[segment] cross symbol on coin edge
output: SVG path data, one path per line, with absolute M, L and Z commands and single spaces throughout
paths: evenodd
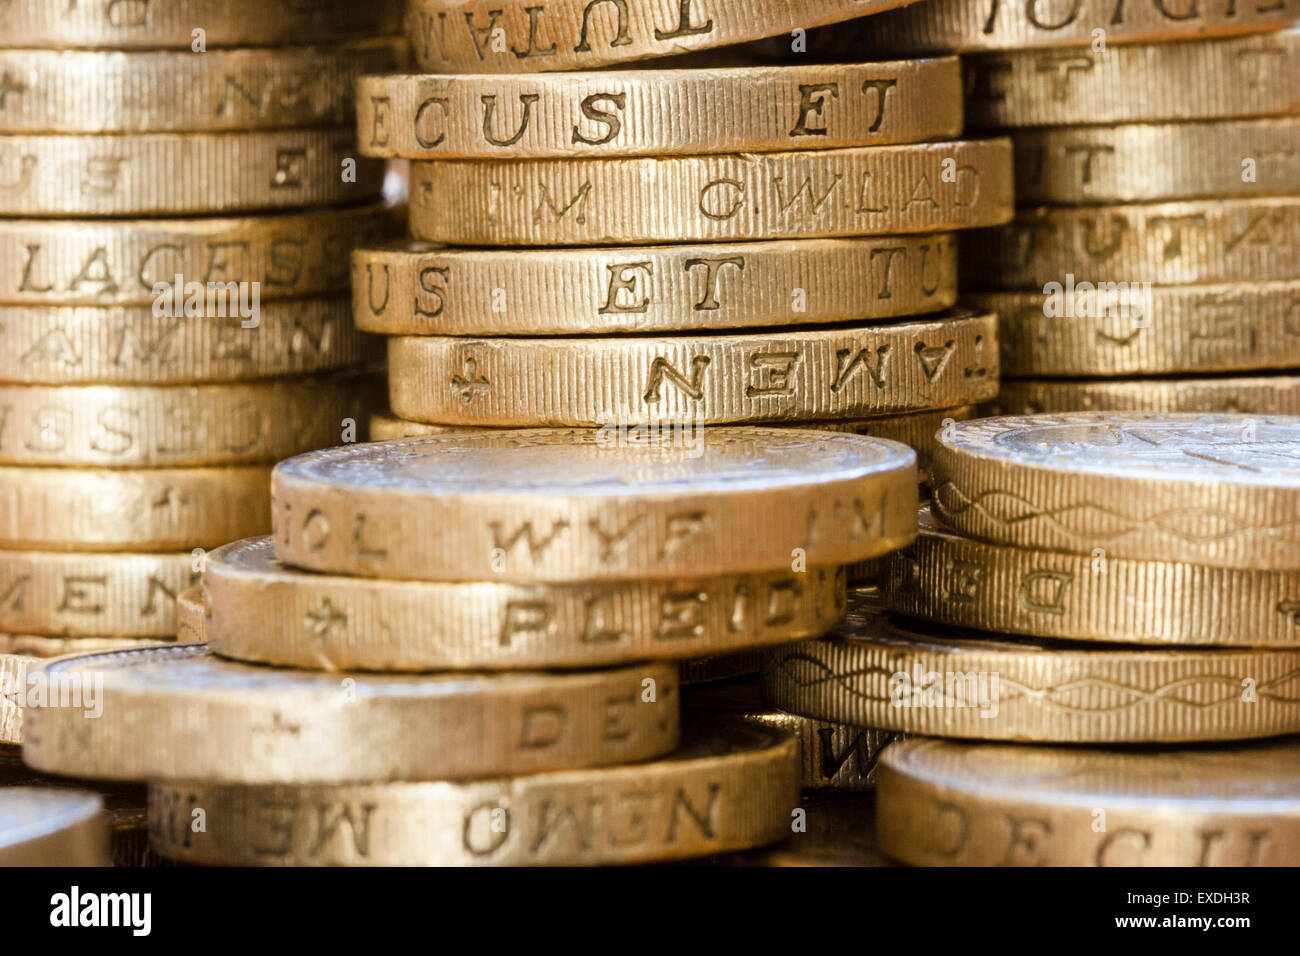
M 478 364 L 474 356 L 470 356 L 465 359 L 463 367 L 463 374 L 454 374 L 450 381 L 451 388 L 454 393 L 458 394 L 463 404 L 468 405 L 472 402 L 476 394 L 490 391 L 491 383 L 487 378 L 479 373 Z

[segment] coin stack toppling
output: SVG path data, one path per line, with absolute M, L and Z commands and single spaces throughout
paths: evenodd
M 969 127 L 1010 134 L 1015 145 L 1018 216 L 1012 224 L 963 244 L 962 281 L 973 306 L 999 314 L 1003 389 L 995 410 L 1011 414 L 1081 410 L 1214 411 L 1289 414 L 1300 412 L 1300 152 L 1300 35 L 1285 4 L 1119 4 L 1098 0 L 1050 5 L 934 0 L 862 23 L 872 47 L 912 53 L 962 52 Z
M 753 427 L 712 429 L 698 450 L 601 445 L 592 429 L 466 431 L 313 452 L 282 462 L 273 472 L 274 534 L 221 547 L 208 556 L 203 591 L 182 601 L 183 627 L 208 641 L 65 657 L 44 665 L 43 678 L 66 688 L 94 684 L 98 715 L 54 703 L 27 706 L 23 759 L 36 770 L 95 779 L 150 781 L 150 835 L 155 851 L 181 861 L 236 864 L 465 865 L 626 862 L 682 858 L 770 843 L 787 833 L 798 796 L 798 744 L 782 728 L 702 713 L 680 730 L 676 659 L 800 640 L 827 632 L 844 612 L 844 566 L 894 551 L 915 538 L 916 454 L 899 443 L 825 431 Z
M 201 550 L 270 528 L 269 467 L 281 457 L 345 440 L 348 420 L 361 414 L 359 379 L 339 375 L 367 359 L 370 349 L 349 320 L 347 256 L 355 243 L 391 234 L 381 203 L 382 164 L 358 157 L 352 143 L 355 80 L 361 74 L 402 64 L 396 4 L 326 0 L 310 5 L 268 5 L 255 0 L 175 0 L 166 4 L 64 4 L 17 0 L 6 5 L 0 33 L 0 496 L 0 654 L 42 656 L 122 641 L 175 639 L 175 596 L 196 578 Z M 18 739 L 17 711 L 5 712 L 0 742 Z
M 877 824 L 880 848 L 898 860 L 922 864 L 1189 865 L 1294 865 L 1300 861 L 1300 737 L 1252 745 L 1251 739 L 1300 734 L 1300 538 L 1300 417 L 1110 412 L 982 419 L 945 428 L 935 452 L 930 514 L 913 546 L 886 559 L 881 595 L 851 594 L 847 620 L 830 638 L 766 652 L 763 687 L 776 706 L 812 719 L 952 740 L 899 740 L 879 754 Z M 844 763 L 850 754 L 845 747 L 827 752 Z
M 412 160 L 411 241 L 353 253 L 354 315 L 361 329 L 388 335 L 390 415 L 376 417 L 371 438 L 429 434 L 448 427 L 572 426 L 603 429 L 610 441 L 643 441 L 704 426 L 762 423 L 851 430 L 912 443 L 923 455 L 942 420 L 966 418 L 997 389 L 996 320 L 990 314 L 952 308 L 956 302 L 954 230 L 1005 222 L 1013 215 L 1008 140 L 963 138 L 959 66 L 953 57 L 870 63 L 720 66 L 753 59 L 717 46 L 787 33 L 799 59 L 806 29 L 899 6 L 899 0 L 829 0 L 588 4 L 414 0 L 408 14 L 408 36 L 420 74 L 365 77 L 359 85 L 358 130 L 363 153 Z M 627 64 L 643 58 L 685 53 L 669 64 Z

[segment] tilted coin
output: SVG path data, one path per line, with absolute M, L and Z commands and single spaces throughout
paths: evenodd
M 197 55 L 192 51 L 63 51 L 44 49 L 0 49 L 0 66 L 5 94 L 0 103 L 0 133 L 124 133 L 341 127 L 354 117 L 354 85 L 361 74 L 393 69 L 401 64 L 399 45 L 392 40 L 354 40 L 340 45 L 215 49 Z
M 890 749 L 883 759 L 877 804 L 878 837 L 885 853 L 916 865 L 1111 866 L 1294 866 L 1300 863 L 1300 745 L 1292 740 L 1243 745 L 1151 750 L 1014 746 L 914 739 Z
M 740 719 L 721 719 L 684 722 L 681 748 L 665 758 L 646 763 L 457 783 L 369 783 L 346 786 L 222 786 L 193 782 L 151 784 L 149 800 L 151 841 L 156 852 L 185 862 L 234 865 L 465 866 L 612 864 L 675 860 L 770 843 L 789 833 L 792 810 L 799 805 L 796 741 L 779 731 Z M 206 809 L 207 831 L 195 833 L 190 825 L 192 809 Z
M 416 241 L 355 250 L 352 257 L 354 316 L 361 330 L 392 335 L 551 335 L 790 326 L 860 319 L 868 321 L 944 310 L 956 301 L 956 244 L 949 233 L 916 236 L 552 250 L 532 249 L 452 249 Z
M 1017 200 L 1023 203 L 1081 204 L 1172 201 L 1216 197 L 1249 197 L 1300 192 L 1300 156 L 1294 145 L 1300 138 L 1300 117 L 1252 119 L 1220 119 L 1197 122 L 1124 124 L 1111 126 L 1064 127 L 1018 130 L 1014 136 Z
M 1123 645 L 1108 647 L 1042 639 L 1004 639 L 976 632 L 934 626 L 885 615 L 874 601 L 862 601 L 851 591 L 846 620 L 825 639 L 765 651 L 763 675 L 765 697 L 778 709 L 820 720 L 926 735 L 981 739 L 1077 743 L 1198 742 L 1272 736 L 1300 731 L 1300 649 L 1264 650 L 1183 647 L 1162 651 Z
M 1300 563 L 1300 417 L 1224 414 L 1099 412 L 987 419 L 954 424 L 940 435 L 931 464 L 934 516 L 956 531 L 992 542 L 1031 548 L 1089 554 L 1099 547 L 1112 557 L 1180 561 L 1226 568 L 1289 569 Z
M 225 317 L 187 317 L 184 313 L 156 315 L 150 306 L 113 308 L 38 306 L 11 306 L 0 309 L 0 382 L 59 385 L 95 384 L 150 385 L 238 381 L 331 371 L 365 363 L 376 355 L 383 342 L 358 332 L 350 318 L 346 298 L 315 298 L 264 302 L 243 318 L 237 307 L 219 308 Z
M 1090 49 L 1022 50 L 978 54 L 962 58 L 966 90 L 966 117 L 973 129 L 1172 120 L 1183 121 L 1300 113 L 1300 91 L 1289 81 L 1300 58 L 1300 31 L 1295 28 L 1238 37 L 1193 42 L 1125 44 L 1109 47 L 1103 52 Z
M 395 208 L 379 204 L 361 205 L 236 217 L 208 217 L 184 219 L 91 219 L 76 220 L 0 219 L 0 303 L 28 305 L 151 305 L 160 298 L 155 285 L 174 286 L 178 274 L 184 283 L 240 283 L 257 285 L 259 301 L 295 298 L 348 289 L 347 255 L 352 248 L 382 239 L 397 232 Z
M 885 604 L 902 614 L 947 624 L 1047 638 L 1145 644 L 1300 647 L 1300 568 L 1268 571 L 1205 567 L 1179 561 L 1136 560 L 1109 556 L 1101 547 L 1087 555 L 996 545 L 953 534 L 936 525 L 925 508 L 920 515 L 920 536 L 906 550 L 884 557 L 881 584 Z
M 414 161 L 411 174 L 411 232 L 416 238 L 459 245 L 620 245 L 666 242 L 701 242 L 897 234 L 992 226 L 1012 220 L 1011 144 L 1005 138 L 908 145 L 778 153 L 655 158 L 459 162 Z
M 1184 412 L 1193 411 L 1243 413 L 1266 415 L 1300 415 L 1300 376 L 1279 374 L 1253 377 L 1215 376 L 1169 379 L 1163 378 L 1065 381 L 1003 380 L 998 398 L 988 406 L 988 413 L 995 415 L 1019 415 L 1087 411 Z
M 819 636 L 832 626 L 843 612 L 843 579 L 836 568 L 810 568 L 806 571 L 618 583 L 522 586 L 493 581 L 451 583 L 399 581 L 303 573 L 279 564 L 269 536 L 235 543 L 210 552 L 205 563 L 206 639 L 216 653 L 239 660 L 330 670 L 406 671 L 585 667 L 650 659 L 679 659 Z
M 1293 281 L 1300 270 L 1300 197 L 1277 196 L 1259 199 L 1240 198 L 1125 205 L 1020 208 L 1013 224 L 962 242 L 961 273 L 964 283 L 972 289 L 1041 289 L 1048 283 L 1065 283 L 1072 274 L 1076 281 L 1150 282 L 1154 286 L 1241 281 Z
M 191 551 L 168 553 L 73 553 L 0 550 L 0 633 L 33 635 L 74 636 L 174 637 L 176 630 L 175 602 L 177 594 L 197 580 L 199 567 Z
M 389 398 L 392 411 L 402 418 L 441 424 L 520 427 L 558 424 L 605 428 L 611 441 L 621 423 L 672 422 L 686 426 L 731 423 L 803 423 L 940 409 L 992 398 L 997 392 L 997 320 L 993 314 L 957 310 L 943 315 L 879 326 L 831 326 L 802 331 L 765 331 L 709 335 L 587 338 L 507 338 L 397 337 L 389 339 Z M 538 388 L 539 381 L 557 383 L 555 388 Z
M 998 314 L 1001 375 L 1012 377 L 1081 377 L 1180 374 L 1284 368 L 1300 365 L 1300 281 L 1156 287 L 1140 281 L 1075 282 L 1072 276 L 1044 292 L 973 293 L 967 297 L 971 305 Z
M 51 687 L 95 689 L 96 719 L 87 719 L 84 707 L 27 704 L 23 760 L 37 770 L 92 778 L 138 780 L 198 779 L 216 783 L 338 783 L 354 781 L 432 780 L 525 773 L 644 760 L 673 750 L 678 736 L 678 695 L 675 667 L 651 663 L 587 672 L 404 675 L 338 674 L 250 666 L 217 658 L 203 645 L 176 645 L 62 658 L 45 664 L 41 672 Z
M 434 581 L 581 582 L 714 576 L 846 564 L 896 550 L 915 537 L 916 454 L 898 443 L 828 432 L 754 427 L 705 429 L 689 447 L 606 441 L 593 429 L 551 429 L 449 434 L 312 452 L 280 463 L 272 475 L 275 551 L 283 563 L 309 570 Z
M 0 136 L 0 213 L 6 216 L 140 216 L 238 212 L 370 201 L 380 197 L 384 164 L 358 156 L 347 129 L 288 130 L 196 133 L 146 133 L 117 136 L 34 134 Z
M 216 547 L 233 539 L 264 533 L 270 525 L 270 502 L 266 499 L 270 469 L 264 466 L 235 466 L 220 468 L 89 469 L 0 466 L 0 549 L 68 551 L 161 551 Z
M 363 155 L 417 159 L 648 156 L 834 148 L 946 140 L 958 137 L 962 130 L 961 79 L 956 57 L 881 63 L 807 66 L 546 73 L 530 76 L 457 76 L 395 75 L 365 77 L 357 84 L 357 138 Z
M 902 5 L 911 0 L 701 0 L 619 0 L 611 4 L 586 0 L 413 0 L 407 5 L 405 25 L 416 66 L 425 73 L 534 73 L 584 69 L 725 46 L 862 17 Z
M 89 792 L 30 787 L 0 787 L 0 867 L 104 866 L 108 861 L 106 824 L 102 812 L 102 800 Z
M 1296 17 L 1282 0 L 1240 4 L 1233 0 L 1213 0 L 1188 6 L 1160 2 L 1126 2 L 1122 0 L 1072 0 L 1063 3 L 1013 2 L 1006 0 L 928 0 L 910 7 L 870 18 L 859 25 L 863 44 L 868 50 L 910 53 L 1095 46 L 1099 29 L 1106 44 L 1179 41 L 1288 27 Z
M 253 383 L 152 386 L 79 386 L 0 385 L 0 463 L 27 465 L 150 467 L 271 463 L 302 452 L 343 442 L 348 421 L 364 423 L 377 391 L 375 379 L 341 376 L 275 380 Z
M 52 5 L 43 0 L 18 0 L 7 4 L 6 17 L 0 27 L 0 47 L 88 47 L 122 49 L 147 48 L 179 48 L 193 51 L 199 38 L 195 25 L 201 25 L 201 39 L 206 46 L 221 47 L 245 45 L 274 46 L 346 39 L 357 36 L 397 34 L 401 17 L 400 3 L 388 0 L 358 5 L 350 0 L 314 0 L 310 5 L 286 4 L 267 5 L 263 0 L 170 0 L 166 3 L 114 3 Z

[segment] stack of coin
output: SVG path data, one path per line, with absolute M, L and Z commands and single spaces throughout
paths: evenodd
M 906 740 L 885 749 L 878 768 L 880 845 L 890 855 L 911 863 L 1220 864 L 1298 863 L 1297 738 L 1252 748 L 1234 742 L 1300 732 L 1300 537 L 1300 417 L 1108 412 L 983 419 L 945 428 L 934 457 L 931 510 L 914 545 L 886 559 L 881 598 L 894 616 L 859 594 L 836 638 L 768 653 L 764 686 L 778 706 L 812 717 L 911 734 L 1040 745 L 1015 747 Z M 1262 778 L 1279 799 L 1266 807 L 1248 799 Z
M 963 244 L 962 279 L 972 305 L 999 314 L 1003 390 L 992 411 L 1010 414 L 1082 410 L 1300 412 L 1300 168 L 1295 145 L 1300 139 L 1300 37 L 1286 4 L 1117 4 L 1107 1 L 1011 4 L 990 0 L 935 0 L 863 22 L 869 48 L 913 53 L 962 52 L 968 126 L 1011 135 L 1015 145 L 1018 215 L 1012 224 Z
M 63 4 L 18 0 L 7 5 L 0 31 L 0 474 L 0 629 L 1 651 L 40 656 L 89 639 L 173 639 L 176 595 L 197 576 L 202 550 L 269 527 L 269 466 L 287 455 L 344 441 L 360 411 L 360 380 L 340 374 L 367 360 L 367 344 L 348 319 L 347 256 L 355 243 L 392 233 L 380 196 L 383 165 L 357 156 L 351 137 L 356 77 L 402 63 L 396 4 L 323 0 L 308 7 L 243 0 L 178 0 L 164 4 Z
M 787 833 L 798 798 L 798 743 L 780 726 L 706 714 L 680 728 L 677 659 L 798 641 L 827 632 L 844 612 L 844 565 L 895 551 L 915 538 L 916 455 L 900 443 L 826 431 L 751 427 L 713 429 L 693 450 L 604 444 L 595 429 L 471 430 L 307 453 L 279 464 L 272 475 L 274 536 L 237 542 L 209 554 L 202 591 L 182 599 L 182 630 L 207 642 L 61 657 L 38 672 L 61 696 L 26 704 L 23 758 L 36 770 L 85 778 L 150 781 L 150 832 L 155 851 L 177 860 L 214 863 L 467 864 L 632 862 L 705 855 L 770 843 Z M 98 713 L 67 705 L 72 689 L 91 687 Z M 633 792 L 644 809 L 628 819 L 618 810 Z
M 963 140 L 959 62 L 953 57 L 808 65 L 731 65 L 753 60 L 719 47 L 786 33 L 798 59 L 808 29 L 903 5 L 901 0 L 750 0 L 744 3 L 636 0 L 607 5 L 511 0 L 413 0 L 406 25 L 419 75 L 366 76 L 359 84 L 358 129 L 362 153 L 412 160 L 411 242 L 359 250 L 353 254 L 354 315 L 360 329 L 388 335 L 390 413 L 374 420 L 373 439 L 433 433 L 448 427 L 512 428 L 550 426 L 602 428 L 613 441 L 651 440 L 704 426 L 756 423 L 834 428 L 900 440 L 924 453 L 941 422 L 966 418 L 997 389 L 996 319 L 989 313 L 956 309 L 955 230 L 1007 222 L 1013 214 L 1008 140 Z M 635 61 L 690 52 L 667 63 Z

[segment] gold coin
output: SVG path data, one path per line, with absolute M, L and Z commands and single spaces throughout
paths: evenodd
M 770 843 L 789 832 L 791 812 L 799 803 L 796 742 L 785 734 L 742 720 L 721 718 L 684 723 L 682 746 L 666 758 L 647 763 L 458 783 L 373 783 L 324 787 L 283 786 L 255 787 L 183 782 L 150 785 L 150 837 L 157 852 L 184 862 L 235 865 L 464 866 L 620 864 L 676 860 Z M 191 831 L 191 809 L 205 808 L 209 825 L 204 833 Z M 322 828 L 322 812 L 353 825 Z
M 176 636 L 179 643 L 206 643 L 207 637 L 208 607 L 205 590 L 200 584 L 179 593 L 176 600 Z
M 216 658 L 204 645 L 176 645 L 62 658 L 45 664 L 41 672 L 52 686 L 73 687 L 92 682 L 100 715 L 89 721 L 79 707 L 38 705 L 25 708 L 24 761 L 39 771 L 116 780 L 199 779 L 215 783 L 338 783 L 356 781 L 430 780 L 515 774 L 646 760 L 674 749 L 678 734 L 678 691 L 674 666 L 644 663 L 617 669 L 584 672 L 402 675 L 331 674 L 245 665 Z
M 43 775 L 29 769 L 22 763 L 19 748 L 0 747 L 0 791 L 15 787 L 53 788 L 60 791 L 80 790 L 95 794 L 103 801 L 103 817 L 108 830 L 109 852 L 112 867 L 172 865 L 167 861 L 151 853 L 148 847 L 147 814 L 147 788 L 139 785 L 117 785 Z
M 720 856 L 710 861 L 713 865 L 755 867 L 884 867 L 896 865 L 881 853 L 875 837 L 875 801 L 872 795 L 805 795 L 799 805 L 805 813 L 802 831 L 788 836 L 784 842 L 767 848 Z
M 199 563 L 191 552 L 148 554 L 119 553 L 87 554 L 29 551 L 0 551 L 0 633 L 32 635 L 174 638 L 176 631 L 176 596 L 198 579 Z
M 353 40 L 340 45 L 210 50 L 197 55 L 191 51 L 62 51 L 42 49 L 0 49 L 0 72 L 4 77 L 5 96 L 0 102 L 0 133 L 133 133 L 338 127 L 354 119 L 353 89 L 360 74 L 394 69 L 401 64 L 399 44 L 391 40 Z
M 1300 417 L 1218 414 L 1105 412 L 990 419 L 953 424 L 940 435 L 931 464 L 934 517 L 961 533 L 992 542 L 1029 548 L 1089 554 L 1100 547 L 1110 557 L 1191 562 L 1218 567 L 1250 569 L 1294 569 L 1300 557 Z
M 1017 200 L 1023 203 L 1087 204 L 1162 201 L 1218 197 L 1249 197 L 1300 192 L 1300 156 L 1294 145 L 1300 138 L 1300 117 L 1210 120 L 1193 123 L 1154 123 L 1017 130 L 1014 136 Z
M 120 136 L 52 135 L 11 135 L 0 137 L 0 214 L 7 216 L 139 216 L 225 213 L 371 201 L 381 196 L 383 163 L 357 156 L 349 129 L 194 133 L 151 133 Z
M 148 48 L 181 48 L 197 53 L 195 47 L 201 38 L 205 46 L 222 47 L 245 45 L 276 46 L 398 33 L 401 18 L 400 5 L 392 0 L 357 5 L 353 0 L 314 0 L 309 4 L 268 4 L 263 0 L 170 0 L 166 3 L 104 3 L 52 5 L 44 0 L 12 0 L 6 6 L 6 16 L 0 27 L 0 47 L 85 47 L 123 49 Z
M 808 66 L 545 73 L 532 76 L 445 77 L 422 75 L 368 76 L 357 84 L 357 129 L 362 155 L 415 159 L 652 156 L 818 149 L 955 139 L 962 132 L 961 79 L 956 57 L 883 63 Z
M 180 219 L 21 220 L 0 218 L 0 302 L 18 305 L 151 305 L 159 299 L 155 284 L 175 284 L 176 276 L 200 283 L 256 283 L 260 301 L 311 296 L 348 289 L 347 255 L 353 247 L 381 239 L 396 232 L 395 209 L 380 203 L 253 216 Z
M 851 726 L 835 722 L 814 720 L 776 710 L 768 709 L 744 713 L 747 717 L 791 733 L 799 740 L 802 772 L 801 784 L 807 790 L 835 792 L 874 791 L 878 761 L 884 748 L 904 735 L 893 731 Z
M 69 653 L 83 653 L 154 646 L 160 642 L 153 640 L 119 638 L 19 636 L 0 633 L 0 759 L 7 744 L 21 744 L 23 737 L 23 710 L 28 700 L 46 692 L 46 685 L 38 672 L 43 660 Z
M 247 380 L 330 371 L 362 364 L 373 357 L 382 342 L 358 332 L 349 317 L 346 298 L 321 298 L 264 302 L 246 320 L 228 310 L 226 318 L 155 315 L 150 307 L 107 308 L 42 306 L 4 307 L 0 331 L 0 382 L 28 384 L 71 385 L 83 384 L 156 385 Z M 257 322 L 256 327 L 244 327 L 244 322 Z
M 871 18 L 859 25 L 865 50 L 916 53 L 1062 47 L 1096 48 L 1099 30 L 1106 55 L 1111 44 L 1178 41 L 1285 28 L 1295 19 L 1294 11 L 1278 0 L 1247 4 L 1233 2 L 1178 5 L 1162 2 L 1126 3 L 1121 0 L 1071 0 L 1065 3 L 1011 2 L 1004 0 L 931 0 Z
M 1300 58 L 1300 30 L 1291 29 L 1225 39 L 1194 42 L 1125 44 L 1107 48 L 1104 53 L 1084 49 L 1024 50 L 978 54 L 962 58 L 966 90 L 966 117 L 972 128 L 983 128 L 1218 119 L 1300 113 L 1300 91 L 1290 79 Z
M 366 409 L 374 404 L 377 380 L 341 375 L 306 379 L 284 379 L 253 383 L 168 386 L 72 386 L 0 385 L 0 464 L 22 465 L 152 467 L 272 463 L 295 454 L 341 443 L 349 425 L 366 422 Z
M 413 0 L 407 5 L 405 24 L 415 64 L 424 73 L 527 73 L 578 70 L 731 45 L 853 19 L 897 7 L 911 0 L 704 0 L 618 0 L 606 11 L 599 11 L 605 4 L 588 0 Z
M 1300 270 L 1300 197 L 1277 196 L 1257 199 L 1228 199 L 1091 207 L 1023 207 L 1011 225 L 962 243 L 961 273 L 980 289 L 1042 289 L 1046 283 L 1065 283 L 1071 274 L 1078 281 L 1148 282 L 1155 286 L 1243 281 L 1293 281 Z
M 836 568 L 642 582 L 523 586 L 491 581 L 460 583 L 397 581 L 301 573 L 277 563 L 270 537 L 232 543 L 207 555 L 204 577 L 207 611 L 196 627 L 217 654 L 245 661 L 330 670 L 410 671 L 587 667 L 650 659 L 673 660 L 819 636 L 836 623 L 843 612 L 843 578 Z
M 1049 638 L 1143 644 L 1300 647 L 1300 569 L 1260 571 L 1207 567 L 1181 562 L 1112 558 L 1100 547 L 1092 556 L 991 544 L 946 532 L 931 519 L 928 507 L 920 513 L 920 535 L 907 550 L 884 557 L 881 587 L 886 605 L 901 614 L 957 626 Z
M 1074 743 L 1194 742 L 1262 737 L 1300 732 L 1300 649 L 1262 650 L 1181 647 L 1175 650 L 1093 646 L 1039 639 L 1004 639 L 977 632 L 927 625 L 881 614 L 878 604 L 851 591 L 846 620 L 825 639 L 765 651 L 763 674 L 764 695 L 774 707 L 811 718 L 915 734 L 963 738 Z
M 878 837 L 884 852 L 913 865 L 1114 866 L 1294 866 L 1300 863 L 1300 748 L 1294 740 L 1204 748 L 1145 750 L 1017 746 L 915 739 L 891 748 L 883 759 L 877 804 Z
M 700 441 L 688 447 L 603 441 L 595 430 L 545 429 L 423 437 L 309 453 L 278 464 L 272 478 L 275 550 L 283 563 L 305 569 L 377 577 L 438 581 L 581 582 L 730 575 L 845 564 L 898 549 L 915 537 L 916 455 L 903 445 L 863 437 L 795 429 L 721 428 L 699 432 Z
M 1013 217 L 1010 141 L 1003 138 L 909 145 L 779 153 L 657 158 L 458 162 L 432 161 L 411 164 L 411 232 L 416 238 L 458 245 L 614 245 L 876 235 L 927 232 L 1003 224 Z
M 1178 379 L 1146 379 L 1090 381 L 1003 381 L 998 398 L 988 408 L 988 415 L 1018 415 L 1087 411 L 1185 412 L 1191 411 L 1245 413 L 1264 415 L 1300 415 L 1300 375 L 1270 375 L 1251 377 L 1214 376 Z
M 107 833 L 100 797 L 88 792 L 29 787 L 0 787 L 0 867 L 61 867 L 102 866 L 108 864 Z M 58 913 L 57 893 L 53 912 Z
M 846 317 L 869 320 L 940 311 L 956 302 L 956 244 L 949 233 L 905 237 L 833 239 L 625 248 L 546 250 L 451 249 L 417 241 L 356 250 L 352 257 L 354 316 L 361 330 L 393 335 L 551 335 L 788 326 L 844 321 Z
M 806 331 L 768 331 L 710 335 L 571 339 L 399 337 L 389 339 L 389 399 L 393 412 L 403 418 L 440 424 L 517 427 L 559 424 L 601 428 L 605 440 L 619 441 L 623 423 L 671 422 L 686 428 L 727 423 L 803 423 L 940 409 L 992 398 L 997 392 L 997 320 L 993 314 L 958 310 L 940 316 L 881 326 L 824 327 Z M 563 382 L 562 388 L 540 389 L 537 382 Z
M 216 547 L 233 539 L 265 533 L 270 525 L 270 504 L 267 493 L 270 468 L 263 466 L 236 466 L 221 468 L 89 469 L 0 466 L 0 549 L 67 551 L 162 551 Z
M 1179 374 L 1283 368 L 1300 364 L 1300 281 L 1157 287 L 1141 282 L 1075 282 L 1072 276 L 1045 292 L 1010 292 L 969 295 L 971 305 L 998 314 L 1001 375 L 1012 377 L 1080 377 Z

